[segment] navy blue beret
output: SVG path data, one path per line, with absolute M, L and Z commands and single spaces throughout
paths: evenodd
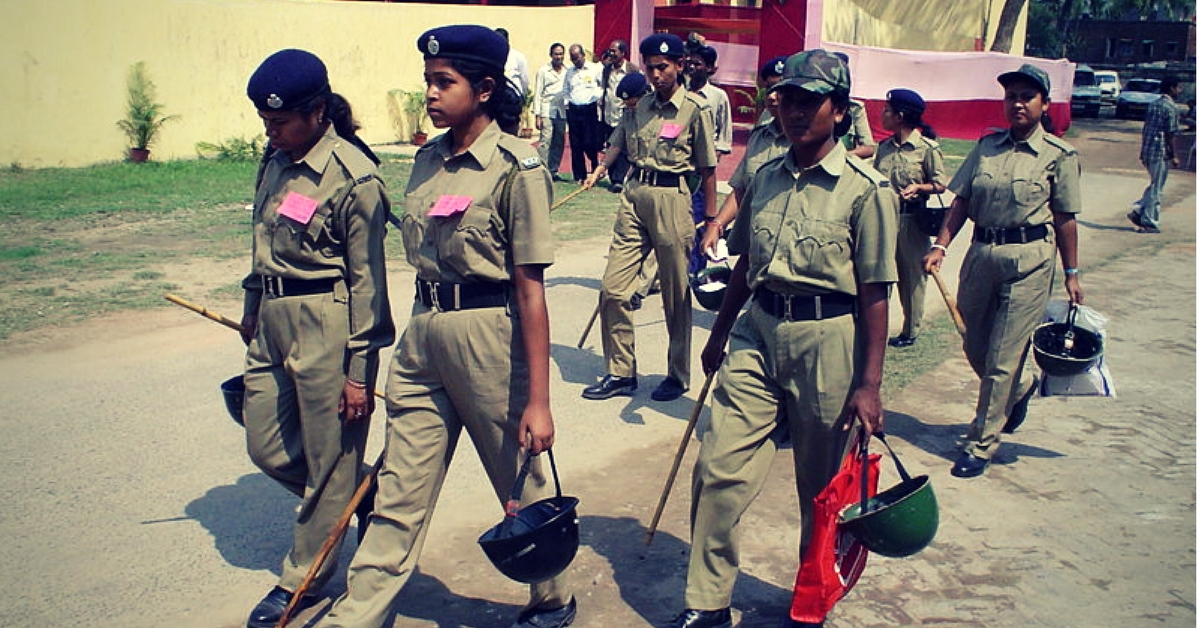
M 637 72 L 633 72 L 628 74 L 622 78 L 617 87 L 616 92 L 617 96 L 623 100 L 644 95 L 648 90 L 648 83 L 644 75 Z
M 330 91 L 326 67 L 318 57 L 306 51 L 295 49 L 284 49 L 273 54 L 263 61 L 250 78 L 247 87 L 247 95 L 259 110 L 272 111 L 296 111 Z
M 781 55 L 768 60 L 762 67 L 759 72 L 759 78 L 765 83 L 769 77 L 776 76 L 782 76 L 788 55 Z
M 926 105 L 922 97 L 914 91 L 907 89 L 895 89 L 889 91 L 886 96 L 887 103 L 894 109 L 910 111 L 919 115 L 925 111 Z
M 422 34 L 417 41 L 417 46 L 426 59 L 457 59 L 475 62 L 503 72 L 509 52 L 509 44 L 502 35 L 490 28 L 477 25 L 451 25 L 431 29 Z
M 677 36 L 665 33 L 657 33 L 647 37 L 640 42 L 639 50 L 640 54 L 644 57 L 655 55 L 662 55 L 678 59 L 683 57 L 685 53 L 683 41 Z

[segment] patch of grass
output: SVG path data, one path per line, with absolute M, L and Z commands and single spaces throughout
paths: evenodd
M 7 260 L 18 260 L 25 259 L 37 256 L 42 253 L 41 249 L 37 246 L 28 246 L 4 247 L 0 247 L 0 261 Z
M 909 384 L 923 374 L 944 363 L 946 358 L 961 347 L 961 340 L 947 312 L 943 310 L 924 321 L 919 339 L 914 345 L 902 349 L 888 348 L 886 352 L 882 389 L 881 393 L 886 405 L 887 399 L 896 396 Z

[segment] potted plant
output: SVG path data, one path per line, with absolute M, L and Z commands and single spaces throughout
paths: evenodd
M 534 96 L 532 89 L 525 94 L 522 106 L 521 122 L 518 136 L 522 138 L 532 138 L 535 124 L 532 113 L 532 108 Z
M 412 145 L 422 146 L 428 139 L 428 135 L 423 129 L 425 121 L 428 117 L 425 105 L 425 94 L 423 90 L 410 91 L 404 94 L 404 109 L 406 116 Z
M 154 142 L 164 124 L 179 116 L 164 116 L 164 106 L 156 101 L 156 87 L 148 76 L 143 62 L 139 62 L 131 66 L 128 76 L 127 110 L 125 119 L 118 121 L 117 125 L 126 135 L 131 145 L 129 149 L 129 160 L 140 164 L 148 159 L 150 147 Z

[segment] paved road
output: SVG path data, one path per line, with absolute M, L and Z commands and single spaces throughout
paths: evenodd
M 1085 214 L 1081 223 L 1083 280 L 1089 304 L 1110 317 L 1108 353 L 1120 396 L 1116 399 L 1054 398 L 1035 400 L 1028 423 L 1004 445 L 997 463 L 983 479 L 964 481 L 948 476 L 954 439 L 971 415 L 977 383 L 958 354 L 887 402 L 889 432 L 911 472 L 931 475 L 942 507 L 942 526 L 931 548 L 908 560 L 873 558 L 860 584 L 830 617 L 830 628 L 901 626 L 1186 627 L 1195 626 L 1195 414 L 1196 334 L 1195 183 L 1193 173 L 1172 173 L 1164 235 L 1133 234 L 1122 216 L 1145 182 L 1130 148 L 1137 125 L 1098 121 L 1083 129 Z M 1 487 L 0 626 L 235 627 L 275 580 L 295 500 L 257 472 L 245 457 L 240 431 L 226 416 L 215 385 L 240 368 L 242 347 L 232 332 L 176 308 L 107 318 L 65 332 L 57 343 L 26 344 L 0 355 L 0 407 L 4 407 L 0 457 L 9 473 Z M 559 461 L 567 492 L 581 496 L 584 545 L 570 572 L 581 602 L 580 628 L 643 627 L 663 621 L 681 605 L 686 551 L 687 463 L 652 548 L 640 543 L 694 395 L 670 404 L 650 404 L 647 392 L 664 370 L 660 312 L 654 300 L 639 314 L 639 351 L 651 385 L 636 398 L 585 404 L 577 394 L 602 369 L 595 332 L 583 351 L 574 347 L 590 312 L 606 243 L 596 239 L 566 248 L 550 274 L 555 408 L 560 427 Z M 500 517 L 468 443 L 453 468 L 429 538 L 424 565 L 402 597 L 395 628 L 506 627 L 523 600 L 520 588 L 498 576 L 475 546 L 475 537 Z M 745 518 L 746 555 L 734 602 L 742 627 L 773 628 L 786 607 L 795 568 L 796 509 L 786 453 L 762 496 Z M 393 286 L 410 286 L 411 275 L 397 267 Z M 945 315 L 931 289 L 930 316 Z M 950 259 L 960 260 L 965 243 L 960 237 Z M 707 328 L 712 315 L 700 313 L 696 325 Z

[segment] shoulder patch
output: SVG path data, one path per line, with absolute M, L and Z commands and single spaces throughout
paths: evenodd
M 498 148 L 512 157 L 523 171 L 536 168 L 542 165 L 540 158 L 535 150 L 529 143 L 508 134 L 502 134 L 497 143 Z
M 929 148 L 939 148 L 940 146 L 937 141 L 927 137 L 923 136 L 922 135 L 922 139 Z
M 691 102 L 698 107 L 702 109 L 709 108 L 710 106 L 707 100 L 689 91 L 685 93 L 685 99 Z
M 333 150 L 334 156 L 343 166 L 354 180 L 358 181 L 370 179 L 376 172 L 376 165 L 354 145 L 345 140 L 340 140 L 338 145 Z
M 890 181 L 879 172 L 866 161 L 854 155 L 847 153 L 846 158 L 847 164 L 855 170 L 869 179 L 872 183 L 878 187 L 886 188 L 890 187 Z

